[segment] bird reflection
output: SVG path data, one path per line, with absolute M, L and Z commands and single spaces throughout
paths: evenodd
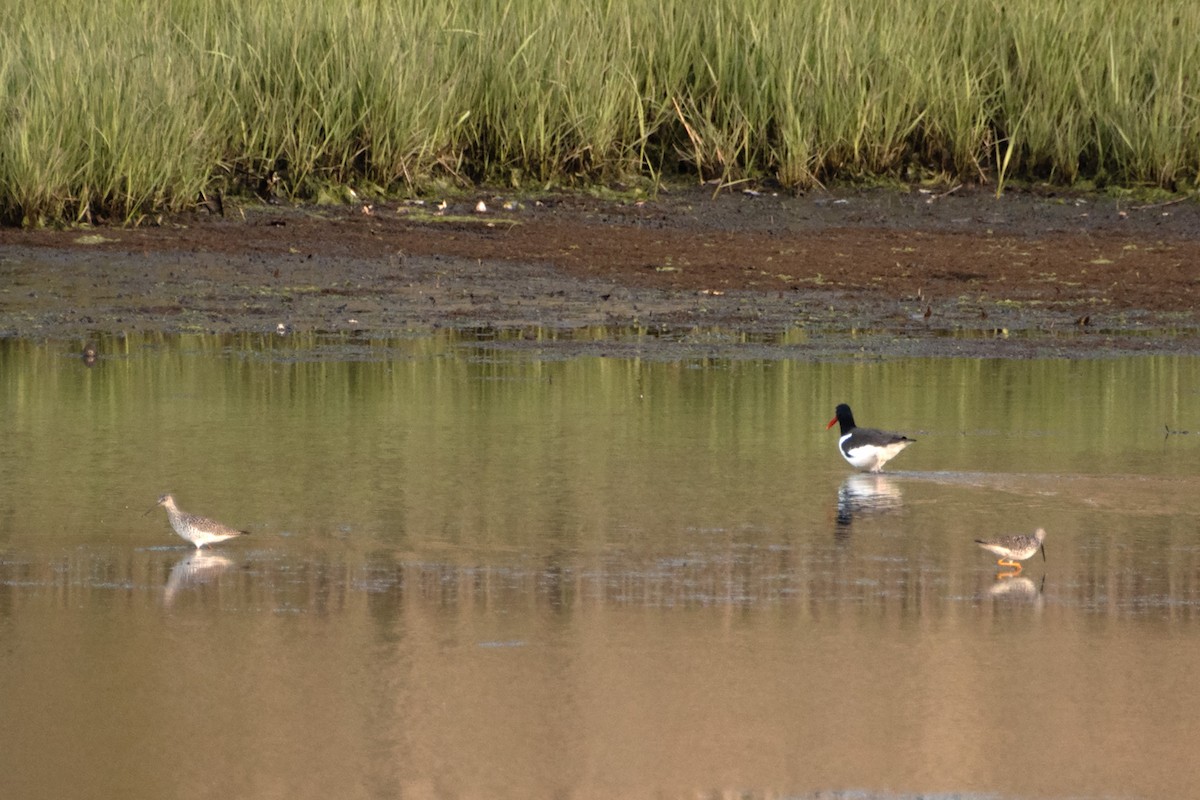
M 837 525 L 841 528 L 848 528 L 856 515 L 886 512 L 901 507 L 902 497 L 899 487 L 884 475 L 871 473 L 859 473 L 848 476 L 838 490 L 837 509 Z
M 179 591 L 189 586 L 196 586 L 212 580 L 233 563 L 229 558 L 200 550 L 196 550 L 176 563 L 169 576 L 164 590 L 164 604 L 170 605 Z
M 1044 588 L 1045 575 L 1037 585 L 1031 578 L 1016 576 L 1002 580 L 998 580 L 988 588 L 988 595 L 997 598 L 1009 598 L 1015 600 L 1024 600 L 1041 601 L 1041 595 Z

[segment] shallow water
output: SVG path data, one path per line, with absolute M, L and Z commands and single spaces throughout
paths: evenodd
M 1200 368 L 1200 358 L 1159 356 L 1088 360 L 865 359 L 843 362 L 569 357 L 482 337 L 445 333 L 384 341 L 326 337 L 135 337 L 107 340 L 90 368 L 63 342 L 0 341 L 0 708 L 0 795 L 162 797 L 781 797 L 1139 797 L 1188 796 L 1200 779 L 1192 737 L 1200 703 L 1192 672 L 1200 657 L 1200 432 Z M 861 423 L 894 428 L 919 439 L 880 476 L 856 475 L 839 457 L 826 423 L 837 401 L 851 402 Z M 154 499 L 172 490 L 183 508 L 253 532 L 198 554 L 172 533 Z M 972 538 L 1028 531 L 1045 526 L 1047 560 L 1031 559 L 1020 576 L 1005 578 Z

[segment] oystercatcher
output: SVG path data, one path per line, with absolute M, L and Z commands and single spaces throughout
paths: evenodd
M 856 468 L 875 473 L 880 472 L 884 464 L 893 458 L 915 440 L 909 438 L 901 434 L 857 427 L 850 407 L 846 404 L 839 404 L 835 411 L 836 416 L 827 424 L 827 429 L 832 428 L 834 424 L 840 423 L 839 449 L 846 461 Z
M 992 539 L 976 539 L 975 542 L 982 548 L 1001 557 L 996 563 L 1001 566 L 1015 567 L 1017 572 L 1022 571 L 1022 565 L 1017 562 L 1030 558 L 1040 549 L 1045 560 L 1044 540 L 1046 533 L 1043 528 L 1038 528 L 1033 535 L 1014 535 Z

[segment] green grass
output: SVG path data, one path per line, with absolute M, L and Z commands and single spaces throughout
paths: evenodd
M 290 0 L 119 0 L 94 6 L 61 0 L 10 0 L 0 30 L 0 219 L 13 223 L 138 216 L 190 207 L 202 191 L 246 192 L 275 169 L 287 195 L 312 199 L 330 185 L 351 185 L 368 194 L 414 193 L 449 184 L 497 183 L 526 189 L 622 180 L 775 178 L 787 187 L 881 178 L 962 180 L 995 184 L 1016 179 L 1190 190 L 1200 167 L 1200 5 L 1152 0 L 1134 5 L 1102 0 L 714 0 L 699 4 L 677 0 Z

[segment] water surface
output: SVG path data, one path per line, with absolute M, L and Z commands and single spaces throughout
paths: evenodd
M 386 340 L 322 337 L 130 337 L 101 341 L 101 359 L 88 368 L 70 343 L 0 340 L 0 709 L 0 794 L 7 797 L 547 797 L 869 796 L 1124 797 L 1188 796 L 1200 778 L 1192 741 L 1200 700 L 1191 672 L 1200 659 L 1199 435 L 1200 358 L 1156 356 L 1087 360 L 868 359 L 831 363 L 765 359 L 560 357 L 488 338 L 446 333 Z M 837 402 L 850 402 L 861 422 L 901 430 L 919 439 L 880 476 L 857 475 L 839 457 L 825 424 Z M 171 490 L 184 508 L 253 532 L 198 554 L 172 533 L 154 499 Z M 1046 556 L 1006 579 L 973 538 L 1047 528 Z

